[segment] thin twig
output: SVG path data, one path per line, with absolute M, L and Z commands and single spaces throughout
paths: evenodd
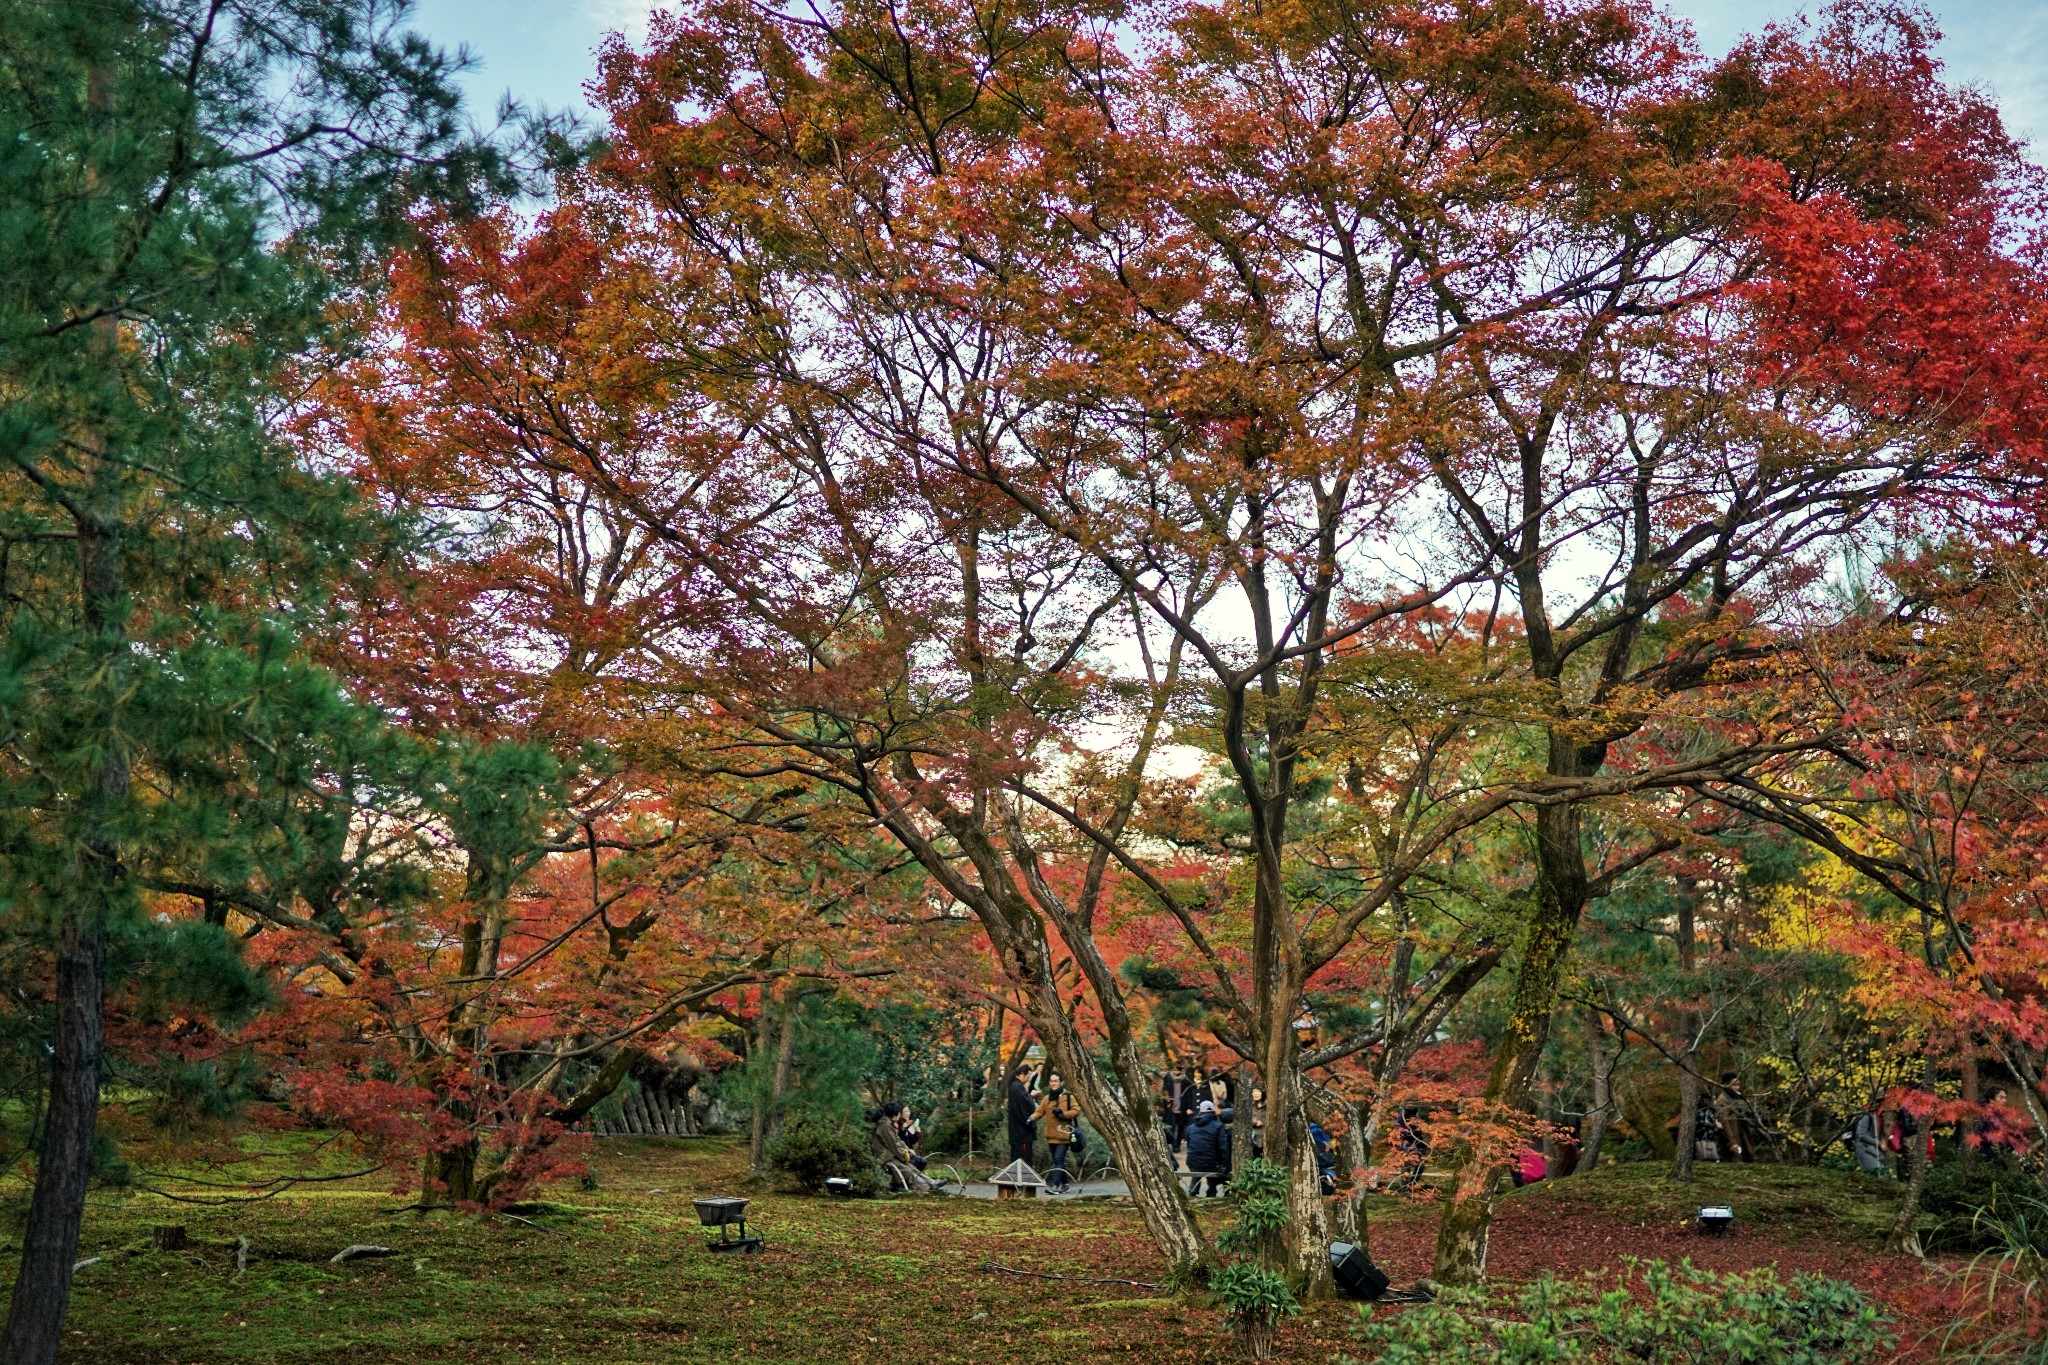
M 1164 1284 L 1111 1277 L 1082 1277 L 1011 1268 L 994 1262 L 985 1262 L 980 1268 L 984 1271 L 997 1272 L 1016 1276 L 1082 1283 L 1127 1286 L 1155 1290 L 1166 1288 Z

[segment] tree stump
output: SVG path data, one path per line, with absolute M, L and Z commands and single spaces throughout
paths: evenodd
M 185 1225 L 154 1225 L 151 1230 L 151 1241 L 155 1250 L 171 1252 L 184 1250 L 190 1244 Z

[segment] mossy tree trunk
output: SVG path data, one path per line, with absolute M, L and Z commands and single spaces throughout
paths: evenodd
M 1506 1026 L 1496 1048 L 1484 1095 L 1485 1107 L 1494 1114 L 1525 1109 L 1548 1036 L 1562 975 L 1590 889 L 1583 851 L 1580 813 L 1575 803 L 1561 802 L 1537 807 L 1535 814 L 1537 862 L 1536 902 L 1522 940 Z M 1441 1285 L 1468 1285 L 1483 1280 L 1493 1198 L 1505 1169 L 1500 1154 L 1476 1151 L 1468 1146 L 1455 1153 L 1452 1189 L 1439 1224 L 1433 1278 Z M 1602 754 L 1555 730 L 1550 739 L 1550 773 L 1563 777 L 1582 777 L 1598 767 Z

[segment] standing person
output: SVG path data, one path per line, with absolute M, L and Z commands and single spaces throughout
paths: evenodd
M 1197 1098 L 1208 1098 L 1215 1104 L 1219 1112 L 1233 1108 L 1232 1082 L 1228 1072 L 1219 1069 L 1210 1074 L 1207 1094 Z
M 1058 1072 L 1052 1072 L 1047 1076 L 1046 1089 L 1033 1113 L 1033 1121 L 1043 1119 L 1050 1158 L 1049 1183 L 1054 1190 L 1065 1190 L 1071 1182 L 1065 1163 L 1069 1146 L 1073 1142 L 1075 1122 L 1079 1114 L 1078 1103 L 1070 1093 L 1064 1091 L 1062 1078 Z
M 1231 1171 L 1232 1139 L 1226 1120 L 1232 1115 L 1225 1113 L 1220 1116 L 1212 1100 L 1199 1100 L 1187 1136 L 1187 1162 L 1189 1171 L 1196 1174 L 1195 1194 L 1210 1196 L 1219 1194 Z
M 1204 1068 L 1195 1067 L 1181 1090 L 1177 1111 L 1178 1119 L 1178 1144 L 1185 1142 L 1200 1103 L 1207 1099 L 1207 1078 Z
M 1013 1072 L 1007 1091 L 1006 1109 L 1007 1133 L 1011 1161 L 1023 1160 L 1028 1164 L 1035 1135 L 1034 1117 L 1036 1103 L 1026 1079 L 1029 1073 L 1026 1068 L 1020 1066 Z
M 1161 1115 L 1167 1133 L 1169 1153 L 1177 1152 L 1184 1137 L 1185 1123 L 1182 1105 L 1183 1098 L 1191 1084 L 1184 1067 L 1171 1067 L 1162 1078 L 1161 1095 Z
M 1403 1157 L 1401 1173 L 1397 1180 L 1397 1188 L 1411 1188 L 1419 1183 L 1425 1173 L 1431 1143 L 1420 1125 L 1418 1111 L 1412 1106 L 1404 1105 L 1398 1108 L 1395 1131 L 1396 1149 Z
M 1741 1111 L 1743 1100 L 1737 1073 L 1729 1072 L 1721 1075 L 1719 1091 L 1713 1102 L 1713 1108 L 1719 1120 L 1724 1140 L 1723 1159 L 1746 1162 L 1754 1160 L 1751 1142 Z
M 1883 1174 L 1886 1168 L 1884 1156 L 1880 1121 L 1876 1106 L 1872 1104 L 1867 1106 L 1854 1117 L 1841 1139 L 1848 1145 L 1860 1171 L 1865 1174 Z
M 1987 1100 L 1982 1114 L 1969 1123 L 1969 1132 L 1974 1138 L 1975 1151 L 1980 1158 L 1993 1165 L 2004 1166 L 2006 1154 L 2015 1146 L 2004 1116 L 2008 1095 L 2007 1089 L 2000 1087 L 1993 1090 Z

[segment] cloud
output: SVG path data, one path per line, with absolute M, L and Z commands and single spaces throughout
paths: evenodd
M 645 38 L 648 18 L 653 10 L 664 7 L 660 0 L 581 0 L 581 9 L 586 19 L 601 32 L 621 31 L 636 43 Z

